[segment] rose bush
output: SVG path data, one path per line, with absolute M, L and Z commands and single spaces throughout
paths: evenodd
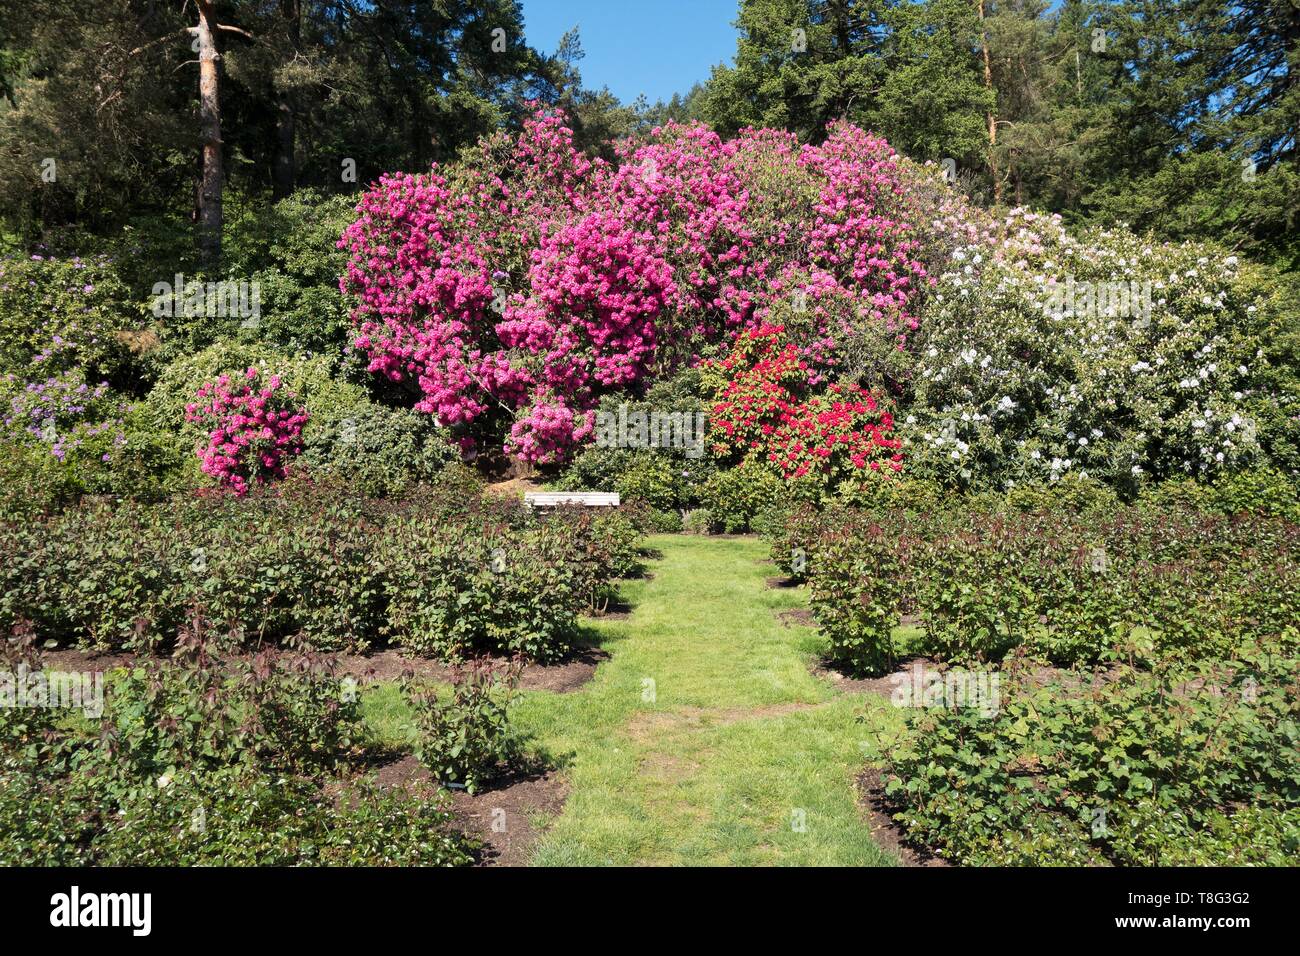
M 1297 666 L 1293 646 L 1265 640 L 1243 647 L 1231 661 L 1162 660 L 1149 672 L 1122 664 L 1104 671 L 1076 670 L 1043 678 L 1032 664 L 1003 670 L 999 712 L 991 717 L 972 707 L 928 707 L 914 710 L 902 742 L 891 754 L 882 780 L 885 800 L 911 839 L 953 862 L 966 865 L 1294 865 L 1300 850 L 1296 798 L 1300 788 L 1300 765 L 1295 740 Z
M 94 648 L 145 651 L 169 647 L 196 616 L 243 646 L 291 644 L 322 650 L 360 650 L 383 643 L 450 658 L 486 653 L 519 653 L 541 661 L 562 655 L 579 633 L 578 614 L 607 602 L 611 579 L 635 572 L 643 523 L 637 512 L 626 508 L 602 513 L 564 508 L 535 513 L 516 498 L 485 494 L 444 472 L 439 481 L 399 499 L 367 499 L 352 486 L 317 483 L 296 477 L 270 488 L 255 485 L 247 495 L 185 495 L 154 503 L 92 498 L 48 516 L 0 515 L 0 634 L 29 626 L 37 639 Z
M 988 508 L 960 507 L 919 516 L 892 510 L 829 509 L 820 516 L 797 510 L 773 550 L 774 559 L 810 581 L 812 614 L 830 642 L 830 655 L 854 669 L 884 673 L 900 655 L 897 630 L 906 615 L 920 628 L 906 649 L 943 662 L 1000 661 L 1010 648 L 1021 646 L 1057 664 L 1147 660 L 1154 656 L 1227 657 L 1242 641 L 1285 635 L 1300 615 L 1300 527 L 1280 518 L 1246 512 L 1229 516 L 1202 513 L 1179 505 L 1145 504 L 1075 511 L 1065 506 L 1034 510 L 990 502 Z

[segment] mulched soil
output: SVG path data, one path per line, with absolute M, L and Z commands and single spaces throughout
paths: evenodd
M 919 663 L 925 672 L 949 670 L 927 657 L 916 656 L 902 659 L 894 673 L 880 677 L 857 678 L 840 663 L 824 658 L 815 662 L 810 669 L 814 675 L 831 683 L 837 691 L 844 693 L 872 693 L 888 698 L 901 683 L 910 683 L 913 678 L 912 671 Z M 1042 665 L 1034 669 L 1018 689 L 1017 696 L 1027 696 L 1036 690 L 1051 685 L 1066 694 L 1082 694 L 1116 680 L 1118 673 L 1116 669 L 1095 672 L 1088 680 L 1068 670 L 1048 665 Z
M 504 496 L 522 497 L 527 492 L 542 491 L 542 485 L 526 477 L 517 477 L 485 485 L 485 490 L 489 493 Z
M 567 794 L 567 785 L 558 772 L 549 770 L 504 775 L 488 788 L 473 794 L 457 789 L 449 790 L 456 827 L 484 844 L 476 857 L 479 866 L 526 866 L 549 820 L 562 810 Z M 374 778 L 382 788 L 403 787 L 415 781 L 433 781 L 429 771 L 420 765 L 414 756 L 408 755 L 379 767 Z
M 768 578 L 766 580 L 766 586 L 771 589 L 789 589 L 799 587 L 798 583 L 793 579 L 782 575 Z
M 121 653 L 99 653 L 74 649 L 61 649 L 39 651 L 41 663 L 44 669 L 58 671 L 101 671 L 105 672 L 120 668 L 132 667 L 136 662 L 148 659 L 148 655 L 136 655 Z
M 603 620 L 621 620 L 629 618 L 633 610 L 633 606 L 625 602 L 617 601 L 609 604 L 602 613 L 598 615 L 596 619 Z
M 452 668 L 437 661 L 407 656 L 396 650 L 383 650 L 363 655 L 343 654 L 334 656 L 338 676 L 353 676 L 363 685 L 374 681 L 395 680 L 408 671 L 418 677 L 435 681 L 450 681 Z M 564 660 L 551 664 L 529 664 L 524 668 L 519 685 L 522 690 L 546 690 L 558 693 L 570 692 L 579 688 L 592 678 L 598 665 L 609 657 L 608 653 L 596 648 L 577 648 Z M 147 659 L 147 655 L 101 654 L 74 649 L 63 649 L 43 652 L 43 666 L 49 670 L 76 671 L 105 671 L 120 667 L 127 667 Z M 270 652 L 277 657 L 295 657 L 295 652 L 274 647 Z
M 952 865 L 949 861 L 936 856 L 927 849 L 908 842 L 904 830 L 887 812 L 883 797 L 883 774 L 878 768 L 867 768 L 856 778 L 858 803 L 867 818 L 873 840 L 882 847 L 896 853 L 904 866 L 947 867 Z

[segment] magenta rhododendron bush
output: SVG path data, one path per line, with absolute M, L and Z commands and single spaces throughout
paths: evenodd
M 593 432 L 593 409 L 603 394 L 635 391 L 648 380 L 697 361 L 712 348 L 726 349 L 739 333 L 764 326 L 777 309 L 795 309 L 804 324 L 797 346 L 813 382 L 829 380 L 839 339 L 868 323 L 903 342 L 916 325 L 917 294 L 928 281 L 897 158 L 886 142 L 848 124 L 835 124 L 821 146 L 801 146 L 789 134 L 750 130 L 727 142 L 700 125 L 659 127 L 648 138 L 619 144 L 615 163 L 587 158 L 577 151 L 561 114 L 539 110 L 516 137 L 501 133 L 482 142 L 462 163 L 420 175 L 388 175 L 365 194 L 339 244 L 351 254 L 341 288 L 354 298 L 355 345 L 368 359 L 369 371 L 418 386 L 418 409 L 457 429 L 465 446 L 501 443 L 511 455 L 540 465 L 561 462 Z
M 221 486 L 241 495 L 248 491 L 251 482 L 266 482 L 284 477 L 287 472 L 287 460 L 302 451 L 302 429 L 308 418 L 307 412 L 293 404 L 294 395 L 283 390 L 280 378 L 274 375 L 267 377 L 264 385 L 261 370 L 251 367 L 237 380 L 222 374 L 216 381 L 203 384 L 196 393 L 199 401 L 186 406 L 186 419 L 209 429 L 207 445 L 199 449 L 202 471 L 216 478 Z

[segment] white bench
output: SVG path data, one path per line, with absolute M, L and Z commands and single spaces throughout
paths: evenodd
M 620 497 L 618 493 L 579 492 L 526 492 L 524 496 L 525 504 L 529 507 L 551 507 L 565 505 L 579 505 L 587 507 L 615 507 L 620 505 Z

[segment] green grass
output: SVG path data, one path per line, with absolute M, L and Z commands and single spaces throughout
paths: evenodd
M 392 749 L 408 749 L 413 741 L 414 728 L 408 708 L 396 682 L 383 682 L 369 687 L 362 693 L 360 702 L 363 717 L 371 742 L 381 748 Z
M 808 663 L 823 647 L 814 628 L 783 626 L 775 614 L 807 604 L 804 591 L 766 588 L 765 579 L 775 574 L 760 540 L 658 536 L 649 543 L 663 555 L 649 564 L 654 579 L 624 582 L 623 595 L 635 608 L 628 619 L 593 621 L 601 646 L 611 654 L 587 685 L 573 693 L 530 692 L 517 703 L 511 719 L 534 748 L 562 768 L 571 785 L 568 802 L 541 842 L 533 862 L 543 865 L 662 864 L 733 865 L 891 865 L 897 860 L 871 840 L 854 796 L 853 777 L 878 750 L 876 734 L 899 721 L 883 700 L 839 695 L 809 673 Z M 374 689 L 365 698 L 365 712 L 375 738 L 398 747 L 410 739 L 401 697 L 391 685 Z M 871 710 L 869 725 L 855 718 Z

